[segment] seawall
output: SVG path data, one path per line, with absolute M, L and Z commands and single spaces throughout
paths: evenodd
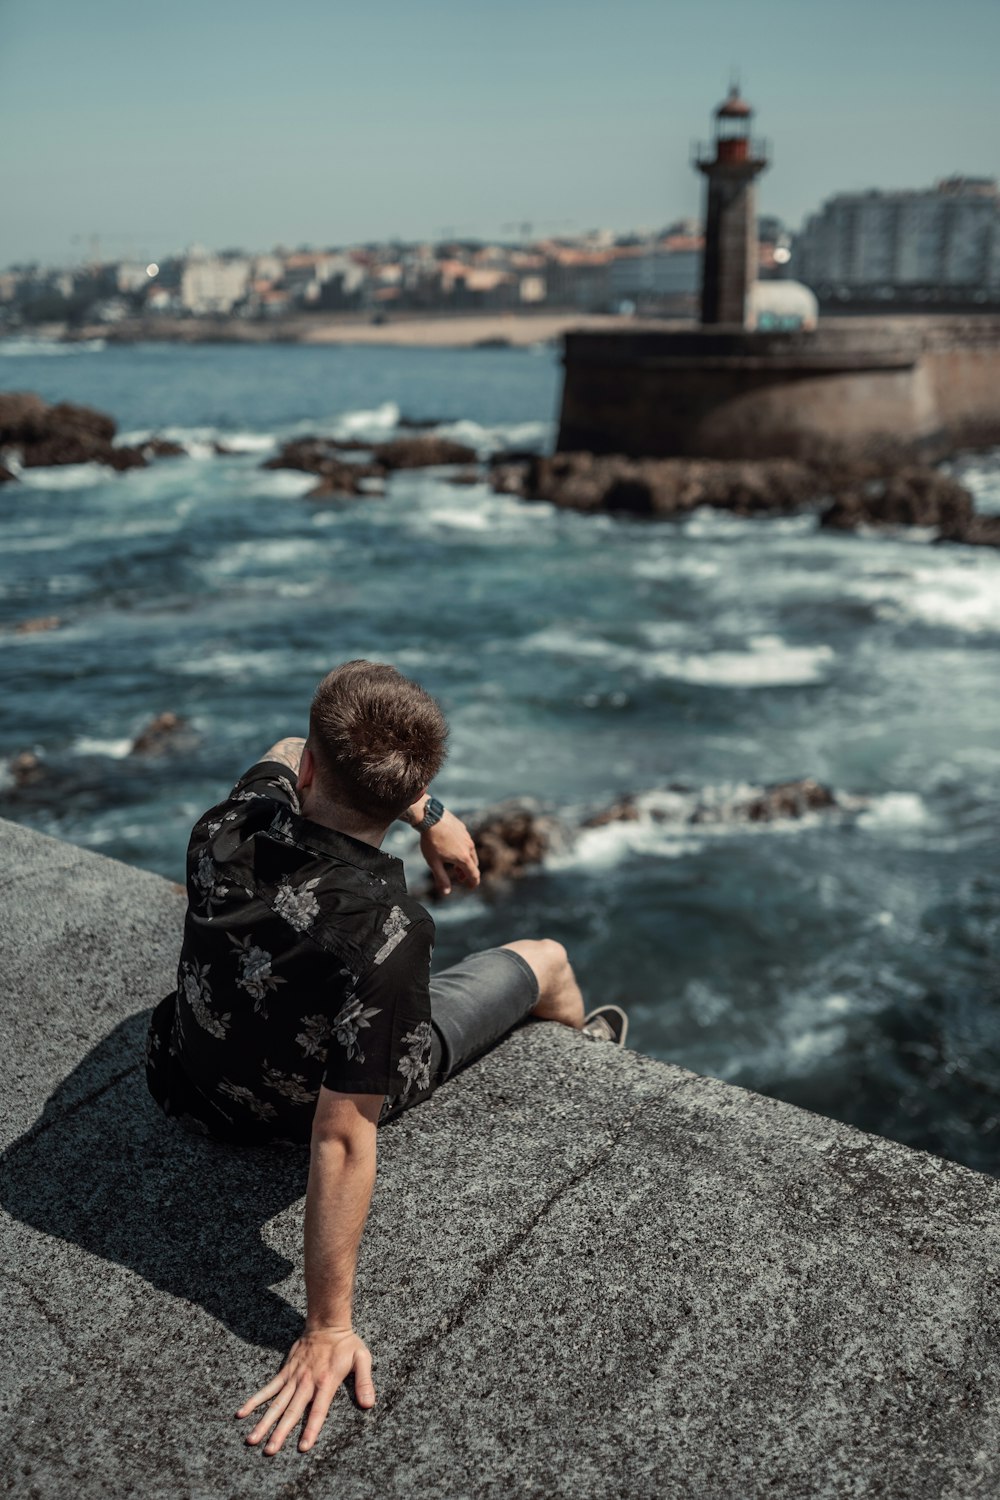
M 1000 442 L 1000 316 L 833 319 L 813 330 L 763 331 L 642 324 L 626 331 L 578 330 L 565 335 L 564 374 L 558 448 L 641 455 L 734 458 L 795 457 L 809 459 L 875 457 L 935 459 L 955 451 Z
M 160 1116 L 145 1091 L 141 1056 L 148 1008 L 172 985 L 184 900 L 167 881 L 1 822 L 4 1126 L 2 1177 L 7 1353 L 2 1365 L 7 1492 L 20 1496 L 279 1497 L 575 1497 L 713 1497 L 882 1497 L 888 1500 L 994 1497 L 1000 1484 L 1000 1182 L 793 1107 L 542 1023 L 523 1029 L 380 1135 L 379 1177 L 359 1262 L 355 1318 L 374 1353 L 378 1406 L 364 1414 L 341 1393 L 311 1455 L 287 1448 L 273 1460 L 244 1445 L 232 1412 L 271 1373 L 301 1324 L 304 1153 L 237 1152 L 182 1134 Z

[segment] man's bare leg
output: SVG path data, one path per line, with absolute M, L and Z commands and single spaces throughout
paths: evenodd
M 516 940 L 501 946 L 516 952 L 526 961 L 537 977 L 539 985 L 539 998 L 530 1013 L 537 1018 L 557 1022 L 580 1030 L 584 1020 L 584 1002 L 565 948 L 562 944 L 554 940 Z

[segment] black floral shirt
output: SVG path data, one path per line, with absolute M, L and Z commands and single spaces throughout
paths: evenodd
M 320 1084 L 336 1091 L 383 1095 L 382 1116 L 412 1089 L 428 1087 L 431 1049 L 429 975 L 434 929 L 430 915 L 407 894 L 402 863 L 393 856 L 300 816 L 292 772 L 278 762 L 264 761 L 250 768 L 225 801 L 204 814 L 193 830 L 187 856 L 188 907 L 176 989 L 154 1009 L 147 1038 L 147 1079 L 151 1093 L 165 1113 L 194 1131 L 241 1144 L 308 1144 Z

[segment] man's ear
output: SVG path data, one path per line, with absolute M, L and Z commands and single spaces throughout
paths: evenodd
M 316 770 L 315 758 L 307 742 L 302 752 L 296 786 L 298 791 L 304 791 L 314 782 Z

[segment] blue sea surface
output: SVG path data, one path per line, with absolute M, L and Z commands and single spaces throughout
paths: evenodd
M 311 476 L 259 467 L 284 437 L 313 432 L 390 437 L 404 420 L 431 421 L 485 453 L 552 444 L 560 378 L 554 350 L 169 345 L 0 347 L 0 386 L 93 405 L 115 416 L 123 438 L 155 431 L 180 439 L 188 455 L 118 476 L 96 465 L 25 472 L 23 482 L 0 487 L 0 625 L 5 650 L 0 759 L 33 749 L 47 775 L 36 788 L 0 787 L 2 814 L 178 880 L 190 824 L 279 735 L 302 732 L 313 685 L 333 663 L 360 655 L 394 662 L 440 698 L 452 721 L 452 754 L 436 790 L 466 815 L 507 797 L 529 796 L 572 828 L 625 792 L 639 794 L 639 817 L 570 835 L 540 870 L 503 891 L 435 906 L 438 964 L 516 936 L 555 936 L 568 945 L 589 1002 L 623 1002 L 636 1048 L 995 1173 L 1000 1167 L 1000 557 L 991 549 L 936 544 L 921 531 L 875 536 L 822 533 L 811 516 L 750 521 L 703 509 L 676 523 L 585 516 L 449 483 L 443 470 L 394 475 L 384 499 L 306 501 Z M 726 811 L 769 784 L 801 776 L 827 783 L 845 807 L 769 824 L 733 820 Z M 133 735 L 164 709 L 191 719 L 192 743 L 160 758 L 129 757 Z M 954 465 L 984 511 L 1000 511 L 1000 454 L 968 455 Z M 18 621 L 55 613 L 63 624 L 49 633 L 14 635 Z M 389 840 L 418 882 L 411 834 L 401 828 Z

